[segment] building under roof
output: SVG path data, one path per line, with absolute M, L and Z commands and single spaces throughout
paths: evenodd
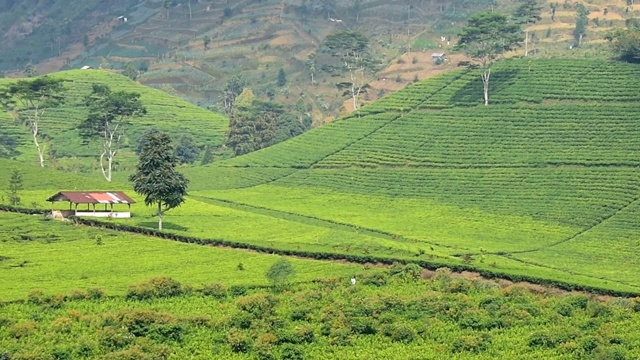
M 71 216 L 110 217 L 123 218 L 127 218 L 131 217 L 130 209 L 131 205 L 137 203 L 123 192 L 119 191 L 62 191 L 46 199 L 53 204 L 55 202 L 69 202 L 69 210 L 51 210 L 54 218 L 58 215 L 64 218 Z M 114 205 L 119 204 L 127 204 L 127 211 L 114 211 Z M 87 204 L 87 210 L 79 210 L 78 206 L 82 204 Z M 104 211 L 96 206 L 104 203 Z

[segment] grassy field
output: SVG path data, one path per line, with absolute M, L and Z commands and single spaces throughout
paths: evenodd
M 130 284 L 155 276 L 169 276 L 185 284 L 198 287 L 205 283 L 222 282 L 230 285 L 267 285 L 266 270 L 280 258 L 275 255 L 259 254 L 252 252 L 179 243 L 155 238 L 104 230 L 47 220 L 40 216 L 19 215 L 0 212 L 0 299 L 5 300 L 25 299 L 29 293 L 38 290 L 50 295 L 69 292 L 75 289 L 101 288 L 109 295 L 123 295 Z M 355 272 L 364 272 L 362 266 L 297 259 L 290 259 L 297 271 L 296 281 L 307 281 L 326 276 L 338 276 L 346 280 Z
M 445 270 L 424 274 L 414 267 L 395 266 L 384 272 L 356 273 L 357 285 L 349 284 L 348 278 L 330 277 L 314 283 L 299 283 L 279 289 L 229 286 L 213 276 L 206 279 L 216 281 L 192 288 L 166 278 L 161 283 L 137 282 L 122 296 L 104 298 L 99 292 L 70 291 L 51 296 L 34 291 L 27 301 L 4 304 L 0 317 L 0 353 L 13 359 L 54 358 L 93 359 L 212 359 L 370 359 L 374 358 L 405 359 L 418 355 L 428 358 L 468 359 L 494 359 L 498 357 L 525 359 L 632 359 L 640 356 L 640 336 L 636 330 L 640 321 L 640 302 L 636 299 L 603 300 L 581 294 L 562 294 L 539 287 L 459 278 Z M 156 296 L 146 296 L 144 290 L 157 291 Z M 308 264 L 296 262 L 296 269 L 304 269 Z
M 109 86 L 115 91 L 135 92 L 141 94 L 141 100 L 148 112 L 146 116 L 132 119 L 125 129 L 126 136 L 121 153 L 116 158 L 121 168 L 128 168 L 135 159 L 134 151 L 139 137 L 147 130 L 154 128 L 174 134 L 176 138 L 180 135 L 192 135 L 199 146 L 217 146 L 223 144 L 229 121 L 223 116 L 204 109 L 162 91 L 141 85 L 121 75 L 111 72 L 99 70 L 73 70 L 51 74 L 52 77 L 65 80 L 65 105 L 47 111 L 40 125 L 41 136 L 47 139 L 47 147 L 55 152 L 55 158 L 50 157 L 47 163 L 51 166 L 62 165 L 71 160 L 67 158 L 77 158 L 94 165 L 99 157 L 101 143 L 97 140 L 85 145 L 79 135 L 76 127 L 87 117 L 88 109 L 82 105 L 85 97 L 90 93 L 92 84 L 104 84 Z M 16 125 L 7 113 L 3 112 L 0 115 L 0 123 L 10 137 L 20 144 L 20 160 L 36 162 L 37 156 L 27 128 Z M 0 79 L 0 86 L 16 80 Z M 91 170 L 92 166 L 84 166 Z

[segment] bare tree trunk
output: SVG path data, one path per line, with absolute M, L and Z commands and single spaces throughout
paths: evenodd
M 35 145 L 39 158 L 40 166 L 44 168 L 44 149 L 40 145 L 37 139 L 37 137 L 39 130 L 39 121 L 40 117 L 44 114 L 44 110 L 42 113 L 39 113 L 39 108 L 36 104 L 34 112 L 34 117 L 30 125 L 32 133 L 34 145 Z
M 40 145 L 37 139 L 38 129 L 38 122 L 34 121 L 32 125 L 32 127 L 33 141 L 37 151 L 39 158 L 40 166 L 44 168 L 44 150 Z
M 528 40 L 529 36 L 528 34 L 528 30 L 525 30 L 525 56 L 528 56 Z
M 489 82 L 491 73 L 491 69 L 489 68 L 487 69 L 486 69 L 482 75 L 483 86 L 484 100 L 484 104 L 486 107 L 489 103 Z
M 161 231 L 162 231 L 163 222 L 162 203 L 160 200 L 158 203 L 158 230 Z
M 188 1 L 189 14 L 189 18 L 190 20 L 192 19 L 192 15 L 191 0 Z
M 579 48 L 581 45 L 581 43 L 583 36 L 582 32 L 580 35 L 579 33 L 578 46 Z

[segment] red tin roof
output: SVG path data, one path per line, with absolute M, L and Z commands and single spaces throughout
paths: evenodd
M 51 202 L 58 201 L 68 201 L 77 204 L 132 204 L 137 203 L 123 192 L 119 191 L 91 191 L 87 192 L 69 191 L 65 191 L 55 194 L 46 200 Z

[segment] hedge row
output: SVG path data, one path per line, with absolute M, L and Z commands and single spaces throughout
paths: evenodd
M 280 249 L 219 239 L 210 239 L 187 236 L 164 232 L 153 229 L 86 218 L 72 217 L 71 219 L 74 223 L 88 226 L 138 234 L 186 243 L 214 246 L 221 246 L 233 248 L 250 250 L 262 253 L 275 254 L 285 256 L 294 256 L 318 260 L 344 261 L 361 264 L 375 263 L 389 265 L 396 263 L 405 265 L 410 264 L 416 264 L 423 268 L 434 270 L 446 267 L 455 272 L 475 272 L 488 279 L 504 279 L 515 282 L 526 282 L 553 287 L 569 291 L 583 291 L 597 294 L 626 297 L 639 297 L 640 292 L 621 291 L 571 283 L 557 280 L 546 279 L 523 275 L 518 275 L 486 270 L 463 264 L 454 264 L 420 260 L 413 260 L 365 255 L 357 255 Z M 16 208 L 5 205 L 0 205 L 0 211 L 11 212 L 34 215 L 38 214 L 43 215 L 45 211 L 37 209 Z

